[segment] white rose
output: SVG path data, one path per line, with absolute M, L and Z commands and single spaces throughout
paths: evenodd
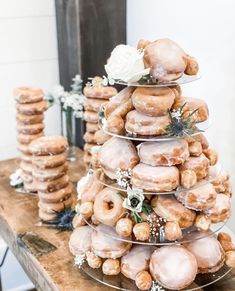
M 143 56 L 143 52 L 138 51 L 136 48 L 128 45 L 119 45 L 114 48 L 108 61 L 105 67 L 109 79 L 120 80 L 127 82 L 136 82 L 140 80 L 142 76 L 149 74 L 149 68 L 145 69 L 144 65 Z

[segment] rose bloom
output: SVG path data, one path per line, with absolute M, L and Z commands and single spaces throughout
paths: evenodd
M 140 80 L 142 76 L 149 74 L 149 69 L 145 69 L 144 65 L 143 56 L 143 52 L 141 52 L 134 47 L 127 45 L 119 45 L 114 48 L 108 61 L 105 67 L 109 79 L 120 80 L 127 82 L 136 82 Z

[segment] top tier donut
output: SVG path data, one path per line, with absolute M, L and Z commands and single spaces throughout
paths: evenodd
M 30 146 L 30 150 L 33 155 L 38 156 L 44 156 L 55 155 L 60 154 L 66 151 L 68 147 L 68 145 L 67 141 L 64 137 L 60 136 L 44 136 L 40 138 L 39 138 L 31 143 Z
M 115 47 L 110 56 L 105 67 L 109 79 L 113 79 L 117 83 L 132 86 L 156 87 L 163 86 L 172 86 L 187 83 L 199 79 L 198 73 L 199 67 L 195 58 L 189 55 L 175 42 L 169 39 L 160 39 L 152 42 L 147 40 L 140 40 L 136 48 L 128 45 L 119 45 Z

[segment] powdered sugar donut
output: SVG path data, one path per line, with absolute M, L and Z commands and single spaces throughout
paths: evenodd
M 151 257 L 150 264 L 150 270 L 151 274 L 156 281 L 164 287 L 173 290 L 180 290 L 186 287 L 192 283 L 196 277 L 198 268 L 196 259 L 194 255 L 182 246 L 178 245 L 174 245 L 172 246 L 164 246 L 155 250 Z
M 186 160 L 187 160 L 189 156 L 188 143 L 183 139 L 179 139 L 177 140 L 166 141 L 158 142 L 145 142 L 141 144 L 139 152 L 140 161 L 143 163 L 153 166 L 170 166 L 174 165 L 181 164 Z
M 102 258 L 107 258 L 116 259 L 121 257 L 126 254 L 131 247 L 131 244 L 114 238 L 112 237 L 118 237 L 120 238 L 115 231 L 113 227 L 101 224 L 96 227 L 96 231 L 92 233 L 92 249 L 94 253 L 98 256 Z

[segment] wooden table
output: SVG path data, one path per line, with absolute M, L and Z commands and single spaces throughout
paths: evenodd
M 37 289 L 44 291 L 54 290 L 77 291 L 111 291 L 111 288 L 106 287 L 94 281 L 73 266 L 73 257 L 70 253 L 68 247 L 68 243 L 70 232 L 59 232 L 55 230 L 36 226 L 39 221 L 38 217 L 37 200 L 36 196 L 19 193 L 9 186 L 9 175 L 18 168 L 19 161 L 16 159 L 0 162 L 0 234 L 12 251 Z M 40 237 L 57 247 L 57 249 L 45 255 L 39 256 L 34 256 L 26 249 L 21 247 L 17 242 L 19 235 L 29 231 L 33 231 Z M 210 287 L 205 288 L 204 290 L 217 291 L 235 291 L 235 272 L 229 274 L 225 279 Z M 72 181 L 75 182 L 85 173 L 85 168 L 82 159 L 82 151 L 78 150 L 78 161 L 70 163 L 70 176 Z

